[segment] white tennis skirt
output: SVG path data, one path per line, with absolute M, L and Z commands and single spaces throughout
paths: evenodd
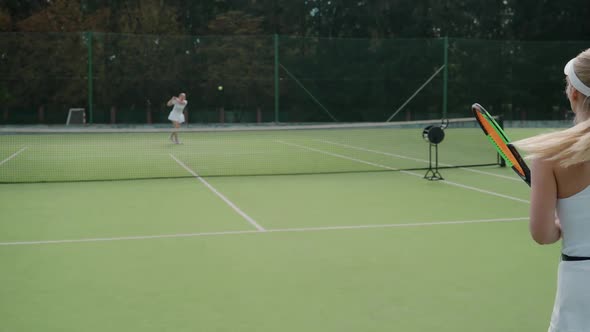
M 185 118 L 183 112 L 179 112 L 171 111 L 168 117 L 168 118 L 170 121 L 174 121 L 179 123 L 183 123 L 185 122 Z
M 558 277 L 557 292 L 549 329 L 549 332 L 559 332 L 590 331 L 590 261 L 563 261 L 559 263 L 558 272 Z

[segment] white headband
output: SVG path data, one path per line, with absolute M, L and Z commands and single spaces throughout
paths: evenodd
M 586 86 L 577 76 L 574 70 L 574 68 L 573 63 L 575 59 L 571 59 L 566 65 L 564 69 L 564 74 L 567 75 L 572 86 L 581 93 L 588 97 L 590 97 L 590 87 Z

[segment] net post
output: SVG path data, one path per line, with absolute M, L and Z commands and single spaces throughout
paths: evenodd
M 93 41 L 93 35 L 91 31 L 85 32 L 87 41 L 88 49 L 88 89 L 88 119 L 89 125 L 93 123 L 93 68 L 93 64 L 92 57 L 93 59 L 93 54 L 92 50 L 93 46 L 92 39 Z
M 279 79 L 280 81 L 279 74 L 279 37 L 278 33 L 273 35 L 274 47 L 274 122 L 277 123 L 279 122 Z
M 448 51 L 449 45 L 448 36 L 445 36 L 443 45 L 444 51 L 443 59 L 444 63 L 443 80 L 443 93 L 442 118 L 447 118 L 448 110 L 448 74 Z

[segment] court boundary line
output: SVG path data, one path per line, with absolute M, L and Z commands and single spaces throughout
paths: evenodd
M 237 213 L 243 218 L 247 221 L 253 226 L 260 232 L 264 232 L 267 230 L 259 224 L 251 217 L 225 196 L 204 179 L 197 173 L 185 164 L 172 154 L 169 154 L 171 158 L 192 175 L 223 201 L 229 206 Z
M 16 152 L 11 155 L 7 158 L 1 161 L 0 162 L 0 166 L 1 166 L 14 158 L 21 153 L 25 151 L 28 147 L 25 146 Z
M 187 233 L 138 236 L 109 237 L 55 240 L 24 241 L 6 242 L 0 242 L 0 247 L 7 246 L 41 245 L 52 244 L 90 243 L 101 242 L 129 241 L 138 240 L 164 239 L 215 236 L 278 233 L 311 232 L 350 230 L 379 229 L 402 228 L 408 228 L 438 226 L 466 225 L 473 224 L 500 223 L 518 222 L 528 220 L 528 217 L 516 217 L 514 218 L 497 218 L 485 219 L 463 220 L 439 221 L 412 223 L 408 222 L 393 224 L 347 225 L 349 226 L 329 226 L 288 228 L 268 229 L 263 232 L 256 230 L 226 231 Z
M 281 140 L 277 140 L 276 142 L 287 145 L 294 146 L 299 148 L 308 150 L 352 161 L 365 164 L 376 167 L 397 171 L 404 174 L 415 176 L 422 178 L 424 178 L 424 176 L 414 172 L 401 170 L 400 169 L 359 159 L 348 156 L 330 152 L 294 143 L 286 142 Z M 454 182 L 446 180 L 437 181 L 445 184 L 486 194 L 511 200 L 527 204 L 531 203 L 527 200 L 483 189 Z
M 369 149 L 365 148 L 332 141 L 326 140 L 314 140 L 323 143 L 330 144 L 340 146 L 351 149 L 378 154 L 384 155 L 397 158 L 411 160 L 425 163 L 429 163 L 429 161 L 424 159 L 415 158 L 411 157 L 383 151 Z M 439 163 L 440 165 L 450 167 L 455 167 L 462 170 L 496 177 L 517 182 L 523 181 L 520 178 L 507 176 L 468 168 L 464 167 L 458 167 L 450 164 L 444 163 Z

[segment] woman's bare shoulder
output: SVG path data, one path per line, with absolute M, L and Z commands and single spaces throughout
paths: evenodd
M 557 184 L 558 194 L 557 192 L 559 198 L 565 198 L 570 197 L 590 186 L 590 162 L 585 162 L 566 167 L 562 167 L 558 165 L 554 167 L 554 172 Z

